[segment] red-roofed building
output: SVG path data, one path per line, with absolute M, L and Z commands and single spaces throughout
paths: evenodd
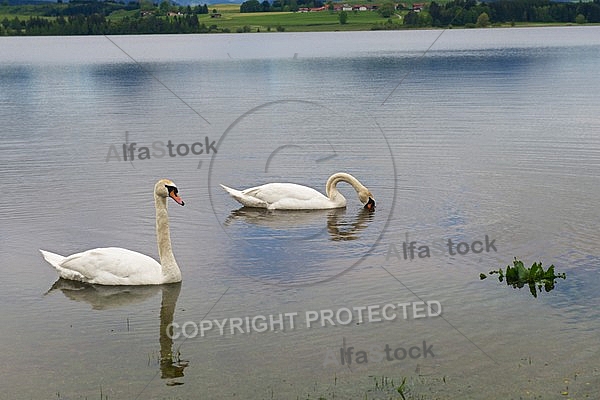
M 424 3 L 413 3 L 412 7 L 412 11 L 417 12 L 421 12 L 423 9 L 425 5 Z

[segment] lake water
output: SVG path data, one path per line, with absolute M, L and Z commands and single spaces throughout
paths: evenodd
M 389 398 L 404 377 L 412 395 L 424 398 L 594 398 L 600 386 L 599 237 L 600 155 L 600 26 L 430 31 L 172 36 L 0 38 L 0 162 L 4 192 L 1 198 L 0 367 L 1 399 L 46 399 L 335 398 Z M 94 287 L 60 282 L 37 250 L 44 249 L 66 255 L 95 247 L 121 246 L 157 257 L 152 186 L 162 176 L 175 180 L 186 207 L 170 202 L 171 237 L 184 282 L 163 287 Z M 239 189 L 269 182 L 297 182 L 323 191 L 328 176 L 337 171 L 350 172 L 371 190 L 378 204 L 375 213 L 365 213 L 350 186 L 339 185 L 349 202 L 346 210 L 272 213 L 243 209 L 220 189 L 220 183 Z M 494 274 L 481 281 L 478 275 L 510 265 L 516 256 L 528 266 L 538 261 L 568 275 L 550 291 L 536 294 L 501 283 Z M 186 334 L 172 339 L 165 333 L 172 322 L 186 327 Z M 136 142 L 135 160 L 124 160 L 122 148 Z M 421 309 L 420 301 L 432 303 L 431 316 Z M 143 146 L 149 148 L 150 159 L 139 159 Z M 205 328 L 204 336 L 191 337 L 196 327 Z

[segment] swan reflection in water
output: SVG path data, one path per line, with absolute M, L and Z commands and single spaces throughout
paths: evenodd
M 159 333 L 160 355 L 160 370 L 162 379 L 168 379 L 167 386 L 181 385 L 184 383 L 176 380 L 184 376 L 184 370 L 188 365 L 188 361 L 181 360 L 179 352 L 173 353 L 173 341 L 168 333 L 168 327 L 173 321 L 176 304 L 181 288 L 181 283 L 176 283 L 160 285 L 128 286 L 117 286 L 95 285 L 70 280 L 58 279 L 46 294 L 59 290 L 69 299 L 90 304 L 94 310 L 102 310 L 113 309 L 140 303 L 154 296 L 159 292 L 163 293 L 160 311 L 160 329 Z
M 360 239 L 360 232 L 364 230 L 373 219 L 374 213 L 372 209 L 361 208 L 354 218 L 349 217 L 345 208 L 325 210 L 270 210 L 257 208 L 243 207 L 231 212 L 224 222 L 224 226 L 230 226 L 236 221 L 243 221 L 250 224 L 278 231 L 288 231 L 292 229 L 299 229 L 308 230 L 313 233 L 307 235 L 302 239 L 312 239 L 321 236 L 326 231 L 332 241 L 346 241 Z M 326 225 L 323 226 L 323 218 L 326 218 Z

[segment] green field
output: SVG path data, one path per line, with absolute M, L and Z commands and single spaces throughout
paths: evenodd
M 210 18 L 210 16 L 200 16 L 200 22 L 208 25 L 215 24 L 222 28 L 228 28 L 234 31 L 237 27 L 250 26 L 254 32 L 255 30 L 265 31 L 270 27 L 274 30 L 277 26 L 285 28 L 285 31 L 299 32 L 304 31 L 358 30 L 369 30 L 374 24 L 383 23 L 387 20 L 383 18 L 374 12 L 362 12 L 358 14 L 349 13 L 348 21 L 345 25 L 339 24 L 338 13 L 323 11 L 324 12 L 302 13 L 283 12 L 236 14 L 223 13 L 221 18 Z
M 222 16 L 218 18 L 212 18 L 208 15 L 203 15 L 199 17 L 200 22 L 209 26 L 214 24 L 221 28 L 226 28 L 234 32 L 240 27 L 247 26 L 254 32 L 258 31 L 267 31 L 270 27 L 273 31 L 278 27 L 283 27 L 286 32 L 327 31 L 333 31 L 337 30 L 344 31 L 369 30 L 376 24 L 384 24 L 388 19 L 381 17 L 376 11 L 348 12 L 347 23 L 343 25 L 339 23 L 339 13 L 331 11 L 309 12 L 305 13 L 297 12 L 272 12 L 250 13 L 239 13 L 239 6 L 225 5 L 212 5 L 209 10 L 216 9 Z M 393 18 L 399 23 L 401 19 L 397 16 Z
M 45 10 L 39 7 L 31 5 L 23 5 L 21 6 L 0 6 L 0 21 L 6 18 L 10 20 L 16 17 L 20 19 L 26 19 L 32 16 L 42 16 Z

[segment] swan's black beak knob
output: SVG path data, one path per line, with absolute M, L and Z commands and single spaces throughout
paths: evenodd
M 182 206 L 184 206 L 184 201 L 178 196 L 178 192 L 176 188 L 171 188 L 173 189 L 169 190 L 169 197 L 170 197 L 177 203 Z
M 364 208 L 371 211 L 374 211 L 375 207 L 375 202 L 373 198 L 369 197 L 369 199 L 367 203 L 365 204 Z

